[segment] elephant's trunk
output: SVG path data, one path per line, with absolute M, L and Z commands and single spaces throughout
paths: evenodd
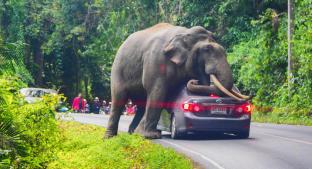
M 219 61 L 217 65 L 216 66 L 216 72 L 214 77 L 218 77 L 215 79 L 218 80 L 223 87 L 228 90 L 232 89 L 234 81 L 233 78 L 232 71 L 229 64 L 228 63 L 224 57 L 224 60 Z M 223 95 L 224 95 L 224 92 L 218 94 Z M 211 79 L 211 75 L 215 73 L 211 73 L 210 76 Z
M 187 84 L 187 89 L 192 92 L 199 93 L 208 94 L 219 93 L 219 91 L 220 91 L 226 95 L 231 97 L 237 100 L 242 101 L 249 99 L 250 97 L 240 94 L 239 93 L 232 90 L 230 91 L 224 87 L 215 75 L 211 74 L 210 77 L 210 78 L 214 84 L 215 85 L 199 85 L 197 80 L 190 80 Z
M 209 94 L 213 93 L 217 93 L 218 89 L 216 86 L 212 85 L 200 85 L 198 80 L 191 79 L 193 80 L 189 80 L 187 84 L 187 89 L 192 92 L 196 93 Z

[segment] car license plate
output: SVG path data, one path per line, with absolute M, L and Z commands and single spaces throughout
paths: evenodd
M 211 114 L 222 115 L 227 115 L 227 109 L 223 107 L 217 106 L 213 106 L 211 109 Z

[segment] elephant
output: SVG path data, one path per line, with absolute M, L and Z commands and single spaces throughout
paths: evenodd
M 223 47 L 215 41 L 212 33 L 201 26 L 197 26 L 190 28 L 176 26 L 166 23 L 160 23 L 149 28 L 134 33 L 129 36 L 120 47 L 113 62 L 111 73 L 111 86 L 112 106 L 107 128 L 104 138 L 109 138 L 117 135 L 118 125 L 124 106 L 129 98 L 137 105 L 137 111 L 129 127 L 128 133 L 138 133 L 142 135 L 146 138 L 153 139 L 161 138 L 161 132 L 157 130 L 157 126 L 163 106 L 169 96 L 169 92 L 175 89 L 180 85 L 187 84 L 187 88 L 193 92 L 215 93 L 221 96 L 229 96 L 239 100 L 247 99 L 248 97 L 231 90 L 233 86 L 233 80 L 232 71 L 226 57 L 226 53 Z

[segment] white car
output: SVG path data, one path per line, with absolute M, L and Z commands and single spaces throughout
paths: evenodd
M 25 98 L 25 100 L 29 103 L 33 103 L 37 101 L 42 100 L 42 96 L 46 95 L 47 94 L 57 94 L 57 91 L 52 89 L 36 88 L 22 88 L 20 91 L 20 92 Z

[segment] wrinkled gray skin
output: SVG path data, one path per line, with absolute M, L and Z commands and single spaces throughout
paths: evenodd
M 182 84 L 186 84 L 189 79 L 198 79 L 204 85 L 210 85 L 209 74 L 215 74 L 225 88 L 231 89 L 233 85 L 233 81 L 232 72 L 226 58 L 226 54 L 223 48 L 213 40 L 212 33 L 199 26 L 188 28 L 170 25 L 171 24 L 161 23 L 147 29 L 131 34 L 119 49 L 116 56 L 112 67 L 111 80 L 112 108 L 108 126 L 105 135 L 105 139 L 117 135 L 119 119 L 128 98 L 132 99 L 138 106 L 138 110 L 129 128 L 129 133 L 136 132 L 148 138 L 154 139 L 161 137 L 160 133 L 156 128 L 160 115 L 162 104 L 166 102 L 166 97 L 171 90 Z M 216 87 L 213 91 L 220 95 L 224 95 Z

